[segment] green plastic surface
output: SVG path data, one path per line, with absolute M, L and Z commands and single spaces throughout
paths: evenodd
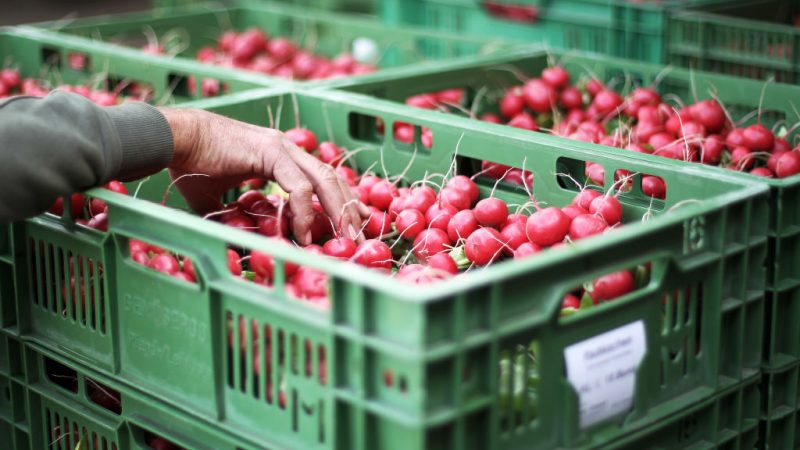
M 58 29 L 62 32 L 139 48 L 146 43 L 145 32 L 151 30 L 158 36 L 177 31 L 184 36 L 187 47 L 175 60 L 193 60 L 197 50 L 204 45 L 215 45 L 222 32 L 229 29 L 241 31 L 254 26 L 264 29 L 269 36 L 283 36 L 328 57 L 334 57 L 343 52 L 353 50 L 354 45 L 375 50 L 360 51 L 377 59 L 378 67 L 385 70 L 399 66 L 420 65 L 453 57 L 477 55 L 512 45 L 489 38 L 468 37 L 439 31 L 388 26 L 374 19 L 352 15 L 322 12 L 285 4 L 270 3 L 261 5 L 235 6 L 226 9 L 209 4 L 167 11 L 161 10 L 145 13 L 97 17 L 78 20 L 67 25 L 61 23 L 38 24 L 43 27 Z M 289 80 L 265 76 L 255 72 L 219 68 L 230 73 L 248 73 L 266 80 L 288 84 Z
M 247 442 L 273 441 L 276 447 L 302 449 L 536 449 L 602 445 L 656 426 L 661 420 L 707 400 L 759 372 L 762 345 L 764 269 L 759 264 L 766 256 L 766 188 L 720 175 L 712 182 L 699 169 L 624 158 L 621 151 L 598 152 L 586 145 L 469 122 L 431 112 L 400 109 L 390 103 L 344 93 L 296 93 L 301 124 L 347 148 L 367 147 L 353 158 L 362 169 L 382 159 L 388 173 L 401 173 L 414 156 L 412 148 L 375 134 L 366 117 L 380 117 L 388 130 L 398 120 L 433 130 L 435 141 L 429 153 L 420 149 L 406 174 L 412 179 L 447 170 L 457 144 L 459 157 L 483 159 L 519 166 L 525 161 L 535 177 L 534 195 L 555 205 L 568 204 L 576 190 L 554 173 L 583 170 L 580 161 L 590 160 L 604 165 L 609 175 L 621 168 L 662 177 L 669 186 L 666 201 L 653 203 L 654 220 L 637 223 L 650 207 L 635 180 L 633 192 L 620 194 L 628 224 L 612 234 L 524 260 L 501 264 L 432 286 L 411 286 L 360 267 L 314 256 L 250 233 L 100 189 L 89 192 L 109 204 L 109 234 L 80 230 L 66 221 L 47 215 L 13 225 L 12 256 L 18 290 L 18 327 L 22 338 L 81 361 L 182 411 L 214 421 Z M 635 321 L 644 322 L 648 350 L 637 372 L 634 405 L 630 412 L 585 431 L 579 428 L 577 396 L 565 378 L 563 349 L 568 345 Z M 595 276 L 650 261 L 653 277 L 645 288 L 583 315 L 558 320 L 563 294 Z M 68 314 L 56 313 L 58 294 L 43 281 L 64 278 L 66 263 L 58 250 L 103 264 L 93 328 Z M 532 342 L 539 343 L 539 409 L 547 414 L 504 408 L 499 401 L 500 353 Z M 251 92 L 189 104 L 253 123 L 266 124 L 270 108 L 284 128 L 295 126 L 291 95 L 266 92 L 259 98 Z M 199 284 L 186 284 L 132 263 L 127 252 L 129 238 L 160 245 L 193 258 Z M 325 271 L 329 276 L 332 310 L 325 313 L 293 300 L 284 292 L 283 260 Z M 248 353 L 228 352 L 227 318 L 284 336 L 271 353 L 274 380 L 253 377 L 251 327 L 245 326 Z M 233 278 L 225 264 L 225 245 L 261 250 L 276 257 L 276 284 L 271 290 Z M 518 203 L 524 196 L 510 186 L 500 186 L 495 195 Z M 285 408 L 267 400 L 280 386 L 287 397 Z M 319 379 L 320 347 L 326 356 L 327 382 Z M 44 252 L 31 251 L 31 242 L 46 244 Z M 484 196 L 493 183 L 479 178 Z M 387 370 L 393 374 L 394 384 L 384 382 Z M 233 349 L 240 345 L 238 333 L 233 333 Z M 685 448 L 672 440 L 664 448 Z
M 200 82 L 196 83 L 196 92 L 188 92 L 188 77 L 193 75 L 196 79 L 213 78 L 219 80 L 221 87 L 232 93 L 265 86 L 264 80 L 248 81 L 246 75 L 232 75 L 216 68 L 143 57 L 140 53 L 128 50 L 100 46 L 82 39 L 26 28 L 5 28 L 0 36 L 0 56 L 5 64 L 19 68 L 22 76 L 42 79 L 56 85 L 62 83 L 79 84 L 89 82 L 94 86 L 114 88 L 117 84 L 131 82 L 143 83 L 152 87 L 155 101 L 160 104 L 168 104 L 200 98 Z M 69 57 L 74 54 L 85 55 L 88 61 L 86 70 L 74 70 L 69 63 Z
M 800 421 L 800 364 L 795 364 L 776 370 L 765 370 L 762 375 L 761 389 L 762 397 L 761 419 L 759 436 L 760 440 L 759 448 L 767 449 L 798 448 L 800 444 L 800 433 L 798 433 L 798 421 Z
M 800 176 L 780 180 L 763 178 L 719 168 L 679 162 L 669 162 L 679 166 L 693 165 L 710 174 L 727 174 L 768 185 L 772 192 L 769 202 L 770 216 L 769 220 L 770 240 L 767 264 L 767 297 L 764 359 L 766 367 L 779 368 L 800 361 L 800 328 L 796 326 L 800 319 L 800 298 L 797 293 L 800 288 L 800 221 Z M 484 94 L 484 100 L 474 112 L 496 111 L 498 99 L 491 94 L 505 87 L 521 84 L 514 74 L 515 70 L 527 75 L 537 74 L 547 66 L 547 56 L 539 50 L 510 50 L 504 55 L 485 56 L 470 62 L 441 63 L 437 68 L 410 70 L 389 76 L 374 75 L 367 79 L 342 88 L 399 102 L 414 94 L 456 87 L 466 87 L 468 106 L 476 93 L 486 86 L 489 90 Z M 617 85 L 649 85 L 660 77 L 657 89 L 662 93 L 674 93 L 687 102 L 696 98 L 710 98 L 714 91 L 735 120 L 758 109 L 763 82 L 697 71 L 666 69 L 661 66 L 583 54 L 554 52 L 550 54 L 556 59 L 562 59 L 565 66 L 573 75 L 575 81 L 580 74 L 592 73 L 606 81 L 614 81 Z M 794 108 L 800 93 L 800 87 L 777 83 L 766 84 L 761 120 L 770 125 L 785 118 L 790 124 L 798 120 Z M 510 127 L 496 126 L 501 134 Z M 627 155 L 637 158 L 641 156 L 628 151 Z M 643 156 L 648 160 L 664 158 Z M 568 140 L 554 137 L 563 143 Z M 607 147 L 591 146 L 599 150 Z
M 107 376 L 38 346 L 16 342 L 15 350 L 25 363 L 23 371 L 0 371 L 0 391 L 9 388 L 10 397 L 0 396 L 0 431 L 14 430 L 0 435 L 0 442 L 9 450 L 55 449 L 74 450 L 83 436 L 87 436 L 80 448 L 95 448 L 86 444 L 97 435 L 98 449 L 141 450 L 150 449 L 145 443 L 145 432 L 171 440 L 185 450 L 247 450 L 280 448 L 265 440 L 252 445 L 224 428 L 224 423 L 180 412 L 167 406 L 157 397 L 133 388 L 123 381 Z M 609 449 L 676 448 L 706 448 L 753 449 L 758 438 L 759 380 L 757 375 L 725 389 L 712 398 L 697 403 L 651 426 L 604 446 Z M 92 401 L 89 392 L 96 387 L 119 392 L 119 413 L 111 411 Z M 4 354 L 5 347 L 0 347 L 0 359 L 8 360 L 10 355 Z M 64 386 L 74 380 L 77 392 Z M 72 433 L 60 433 L 65 428 L 72 428 Z M 0 341 L 7 340 L 0 334 Z
M 697 68 L 735 75 L 764 78 L 771 73 L 784 82 L 800 81 L 800 65 L 797 54 L 800 48 L 800 31 L 787 23 L 797 5 L 783 0 L 719 0 L 640 2 L 621 0 L 537 0 L 497 1 L 493 3 L 534 6 L 538 9 L 538 18 L 533 22 L 520 22 L 492 16 L 479 0 L 383 0 L 379 14 L 385 22 L 395 25 L 412 25 L 484 36 L 500 37 L 530 43 L 543 43 L 551 47 L 589 51 L 650 62 Z M 787 25 L 751 20 L 740 20 L 730 16 L 747 19 L 780 20 Z

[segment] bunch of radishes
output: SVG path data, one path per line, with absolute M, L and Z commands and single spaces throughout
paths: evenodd
M 302 80 L 312 80 L 363 74 L 372 72 L 376 69 L 371 65 L 359 63 L 352 55 L 344 53 L 332 59 L 301 48 L 289 39 L 282 37 L 268 37 L 264 31 L 258 28 L 251 28 L 242 32 L 226 31 L 219 38 L 216 47 L 206 46 L 199 49 L 196 55 L 197 60 L 206 63 L 250 70 L 278 77 Z M 150 44 L 145 50 L 151 53 L 163 53 L 163 49 L 155 48 Z
M 32 78 L 23 78 L 17 69 L 7 68 L 0 71 L 0 98 L 18 95 L 45 97 L 51 90 Z M 53 89 L 75 93 L 83 96 L 100 106 L 113 106 L 121 103 L 122 99 L 119 91 L 110 91 L 102 89 L 95 89 L 87 85 L 78 85 L 60 84 Z M 124 85 L 120 83 L 120 87 L 129 87 L 126 99 L 144 101 L 150 100 L 153 91 L 146 89 L 140 89 L 131 83 Z
M 733 122 L 721 104 L 713 99 L 698 101 L 689 105 L 668 105 L 653 87 L 638 87 L 624 97 L 593 77 L 571 85 L 570 74 L 564 67 L 557 65 L 544 69 L 538 78 L 529 79 L 523 85 L 510 88 L 504 92 L 497 106 L 498 113 L 487 112 L 480 116 L 482 120 L 494 123 L 504 123 L 511 126 L 532 131 L 544 131 L 577 140 L 622 148 L 637 152 L 657 155 L 669 158 L 720 166 L 761 176 L 783 178 L 800 173 L 800 144 L 793 147 L 787 140 L 795 129 L 783 130 L 780 136 L 759 122 L 748 126 L 740 126 Z M 453 104 L 438 98 L 438 94 L 420 94 L 408 98 L 406 103 L 412 106 L 433 109 L 443 109 Z M 664 191 L 663 181 L 654 177 L 644 177 L 642 187 L 644 194 L 663 199 Z M 604 174 L 601 166 L 587 163 L 586 175 L 598 184 L 603 185 Z
M 74 193 L 70 195 L 72 219 L 78 224 L 102 231 L 107 231 L 108 224 L 107 205 L 104 201 L 96 198 L 87 198 L 83 193 Z M 116 181 L 111 181 L 102 187 L 121 194 L 128 195 L 128 190 L 122 182 Z M 63 215 L 64 209 L 63 202 L 63 198 L 59 197 L 50 208 L 48 212 L 59 216 Z
M 570 206 L 541 208 L 535 200 L 519 207 L 520 211 L 530 208 L 537 210 L 529 217 L 519 212 L 512 212 L 508 204 L 495 196 L 480 199 L 478 185 L 469 176 L 454 175 L 436 189 L 425 179 L 406 187 L 399 186 L 397 180 L 382 178 L 374 174 L 357 175 L 352 169 L 340 163 L 346 151 L 330 142 L 317 143 L 316 136 L 308 129 L 296 128 L 286 133 L 296 144 L 325 162 L 332 164 L 362 202 L 371 208 L 372 214 L 363 226 L 364 242 L 358 242 L 338 229 L 326 216 L 315 197 L 314 204 L 317 215 L 311 229 L 313 244 L 306 246 L 306 250 L 364 266 L 415 284 L 424 284 L 448 278 L 476 266 L 485 266 L 504 259 L 526 257 L 551 247 L 555 247 L 598 234 L 621 225 L 622 207 L 616 196 L 591 189 L 580 190 Z M 263 180 L 247 180 L 244 191 L 236 201 L 208 217 L 230 226 L 258 233 L 291 245 L 291 209 L 286 198 L 271 184 L 264 186 Z M 328 279 L 323 272 L 286 261 L 283 268 L 286 291 L 292 296 L 323 308 L 329 308 Z M 240 256 L 243 277 L 270 287 L 274 283 L 275 259 L 262 252 L 254 251 Z M 519 179 L 529 192 L 533 181 L 531 176 Z M 618 292 L 630 292 L 624 285 Z M 609 296 L 601 295 L 599 299 L 607 300 Z

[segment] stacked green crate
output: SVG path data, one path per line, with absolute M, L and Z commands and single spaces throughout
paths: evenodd
M 577 190 L 556 173 L 569 173 L 581 181 L 584 161 L 602 163 L 610 177 L 618 168 L 662 177 L 671 188 L 665 203 L 643 196 L 638 174 L 632 191 L 619 194 L 629 224 L 612 234 L 524 260 L 495 266 L 435 285 L 420 288 L 353 265 L 314 256 L 260 236 L 101 189 L 89 192 L 109 204 L 109 233 L 78 228 L 67 219 L 44 216 L 13 225 L 12 255 L 18 292 L 19 329 L 25 340 L 76 360 L 174 409 L 215 424 L 253 447 L 266 440 L 276 447 L 329 449 L 548 448 L 629 443 L 624 448 L 641 448 L 649 430 L 663 430 L 657 440 L 668 448 L 685 448 L 687 443 L 718 442 L 734 448 L 754 440 L 754 423 L 725 418 L 734 411 L 715 403 L 727 392 L 742 389 L 760 375 L 764 271 L 756 262 L 766 258 L 766 189 L 722 176 L 705 179 L 700 170 L 621 158 L 622 152 L 599 153 L 589 146 L 516 131 L 499 134 L 497 128 L 343 93 L 250 94 L 189 104 L 252 123 L 267 124 L 270 109 L 285 127 L 294 125 L 293 96 L 297 101 L 300 122 L 321 137 L 352 149 L 366 147 L 352 159 L 362 169 L 382 160 L 389 174 L 404 172 L 414 180 L 428 173 L 447 172 L 457 147 L 462 173 L 470 173 L 470 161 L 489 160 L 532 170 L 535 178 L 534 195 L 560 206 L 569 202 Z M 590 427 L 581 427 L 578 397 L 565 373 L 566 348 L 628 326 L 641 327 L 646 352 L 637 367 L 631 410 Z M 596 276 L 650 262 L 653 274 L 647 287 L 581 315 L 559 318 L 564 294 Z M 59 280 L 66 280 L 69 256 L 104 268 L 93 280 L 97 299 L 87 320 L 60 309 Z M 198 284 L 185 283 L 132 263 L 128 249 L 130 239 L 143 240 L 193 258 Z M 332 309 L 323 312 L 291 299 L 285 288 L 284 265 L 291 262 L 327 273 Z M 227 272 L 225 246 L 259 250 L 276 258 L 276 284 L 270 289 L 240 280 Z M 498 364 L 504 352 L 527 346 L 537 341 L 538 387 L 510 403 L 502 384 L 524 393 L 529 380 L 516 380 Z M 376 131 L 378 117 L 388 130 L 401 121 L 431 129 L 435 137 L 432 149 L 418 151 Z M 511 202 L 527 198 L 521 190 L 501 184 L 494 194 Z M 709 411 L 687 422 L 672 422 L 679 411 Z M 492 189 L 492 181 L 478 178 L 484 196 Z M 264 337 L 276 335 L 269 343 L 256 339 L 248 322 Z M 533 363 L 525 357 L 518 364 L 525 374 Z M 229 350 L 243 346 L 261 356 L 257 364 L 252 353 Z M 229 329 L 235 323 L 245 324 L 238 334 Z M 752 404 L 752 395 L 731 402 Z M 636 223 L 651 212 L 655 219 Z M 702 424 L 688 430 L 685 423 Z
M 200 86 L 202 80 L 207 78 L 219 81 L 221 92 L 236 92 L 264 86 L 264 80 L 251 77 L 247 74 L 231 74 L 214 67 L 200 66 L 151 58 L 134 51 L 112 48 L 81 39 L 28 28 L 7 28 L 0 36 L 0 57 L 8 66 L 18 68 L 22 76 L 40 79 L 54 87 L 62 83 L 75 84 L 89 84 L 95 87 L 109 90 L 122 89 L 121 94 L 125 95 L 126 90 L 122 88 L 136 84 L 140 87 L 149 87 L 153 93 L 153 101 L 158 104 L 170 104 L 201 98 Z M 194 91 L 190 90 L 190 78 L 196 79 Z
M 287 37 L 301 47 L 332 58 L 344 52 L 352 53 L 359 61 L 377 65 L 379 71 L 388 70 L 401 66 L 422 66 L 433 62 L 459 57 L 468 57 L 494 51 L 512 45 L 489 38 L 468 37 L 439 31 L 404 27 L 390 27 L 376 20 L 358 16 L 314 11 L 295 6 L 278 4 L 250 5 L 225 8 L 203 5 L 196 7 L 146 13 L 96 17 L 76 21 L 66 26 L 61 23 L 39 24 L 43 27 L 57 28 L 63 33 L 104 41 L 122 46 L 140 48 L 148 43 L 147 36 L 153 34 L 159 38 L 168 35 L 177 36 L 180 51 L 174 60 L 187 61 L 193 59 L 200 47 L 217 45 L 217 40 L 224 31 L 231 30 L 243 31 L 251 27 L 261 28 L 270 37 Z M 229 73 L 248 73 L 242 70 L 218 68 Z M 276 80 L 256 72 L 248 72 L 265 80 Z
M 654 63 L 668 64 L 754 78 L 765 78 L 770 75 L 783 82 L 794 83 L 800 81 L 800 30 L 790 25 L 794 14 L 800 14 L 800 8 L 796 3 L 779 0 L 750 0 L 738 1 L 716 0 L 647 2 L 633 2 L 625 0 L 509 1 L 443 0 L 387 0 L 381 3 L 381 18 L 389 24 L 423 26 L 433 29 L 457 31 L 474 35 L 498 37 L 530 43 L 542 43 L 551 47 L 588 51 Z
M 731 174 L 769 186 L 771 190 L 769 226 L 769 251 L 767 261 L 767 300 L 764 351 L 764 367 L 767 379 L 780 379 L 779 373 L 791 373 L 800 361 L 800 329 L 796 325 L 800 317 L 800 236 L 800 176 L 783 179 L 768 179 L 707 166 L 699 166 L 708 173 Z M 735 119 L 759 108 L 760 92 L 764 89 L 761 119 L 770 125 L 785 119 L 790 123 L 796 119 L 794 103 L 800 96 L 800 86 L 760 82 L 702 72 L 692 72 L 684 70 L 666 70 L 660 66 L 572 53 L 562 59 L 564 65 L 575 76 L 590 72 L 605 81 L 626 79 L 637 85 L 646 86 L 658 79 L 657 89 L 662 93 L 675 93 L 685 101 L 692 101 L 696 94 L 699 98 L 710 98 L 713 91 Z M 444 64 L 440 67 L 406 73 L 405 77 L 375 77 L 343 88 L 399 102 L 414 94 L 456 87 L 467 87 L 467 107 L 476 92 L 488 87 L 490 92 L 520 83 L 513 69 L 528 75 L 537 74 L 548 65 L 547 55 L 540 52 L 519 50 L 504 56 L 491 56 L 468 63 Z M 794 428 L 787 425 L 775 429 L 788 431 L 790 440 L 794 435 Z M 765 426 L 768 421 L 773 408 L 765 407 Z M 489 107 L 481 105 L 474 110 L 478 115 Z M 798 409 L 794 406 L 790 413 L 793 421 Z M 567 55 L 558 52 L 551 55 L 557 58 Z M 784 409 L 783 421 L 788 422 Z

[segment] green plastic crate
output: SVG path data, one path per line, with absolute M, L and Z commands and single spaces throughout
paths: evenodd
M 196 79 L 212 78 L 219 80 L 221 88 L 232 93 L 266 85 L 262 80 L 248 82 L 248 75 L 234 75 L 217 70 L 217 68 L 183 64 L 179 61 L 156 60 L 144 57 L 137 52 L 101 46 L 84 40 L 34 29 L 6 28 L 0 36 L 0 57 L 4 63 L 20 69 L 22 76 L 40 79 L 56 84 L 63 82 L 73 84 L 92 82 L 100 86 L 108 85 L 110 89 L 123 82 L 135 82 L 152 87 L 155 101 L 160 104 L 168 104 L 200 98 L 200 82 L 196 83 L 195 91 L 190 93 L 188 78 L 193 75 Z M 69 62 L 70 55 L 82 55 L 86 57 L 86 69 L 77 70 L 72 68 Z
M 21 445 L 9 448 L 18 450 L 43 449 L 73 450 L 79 448 L 114 450 L 151 450 L 146 438 L 157 435 L 187 450 L 243 450 L 277 448 L 265 441 L 258 447 L 252 446 L 208 423 L 165 406 L 156 399 L 131 389 L 115 380 L 81 366 L 65 357 L 25 344 L 23 348 L 26 368 L 24 378 L 18 379 L 23 402 L 13 402 L 27 407 L 27 415 L 23 416 L 27 426 L 21 430 L 29 433 L 30 446 L 23 440 Z M 118 395 L 119 403 L 111 401 L 104 405 L 90 394 L 96 390 Z
M 378 21 L 365 17 L 316 11 L 292 5 L 270 3 L 262 5 L 233 6 L 227 9 L 207 4 L 167 11 L 159 10 L 147 13 L 102 16 L 78 20 L 65 26 L 63 22 L 42 24 L 38 26 L 56 29 L 69 34 L 140 48 L 146 43 L 145 30 L 151 30 L 159 37 L 177 29 L 185 34 L 187 47 L 175 60 L 193 60 L 198 49 L 207 45 L 215 45 L 222 32 L 231 28 L 241 31 L 254 26 L 262 28 L 271 36 L 285 36 L 304 46 L 312 46 L 315 52 L 332 57 L 357 47 L 357 52 L 376 58 L 379 68 L 386 70 L 399 66 L 423 65 L 429 62 L 463 56 L 473 56 L 513 45 L 487 38 L 467 37 L 438 31 L 403 27 L 390 27 Z M 272 82 L 292 83 L 288 80 L 235 69 L 219 68 L 230 73 L 247 73 Z M 315 83 L 311 81 L 300 84 Z
M 670 17 L 664 63 L 720 73 L 764 80 L 771 77 L 780 82 L 800 85 L 800 28 L 789 25 L 764 21 L 751 20 L 754 16 L 748 15 L 746 19 L 735 18 L 712 14 L 676 13 Z M 780 11 L 780 8 L 765 8 L 754 13 Z M 795 14 L 800 14 L 800 6 L 795 5 Z M 792 2 L 782 2 L 783 8 L 787 8 Z M 788 13 L 783 17 L 791 17 Z
M 535 195 L 559 206 L 569 202 L 576 191 L 554 173 L 581 171 L 586 159 L 603 164 L 610 175 L 620 168 L 663 177 L 671 189 L 665 203 L 652 203 L 637 190 L 619 196 L 631 224 L 610 235 L 423 288 L 408 285 L 359 267 L 311 255 L 262 237 L 101 189 L 89 193 L 109 202 L 109 234 L 79 229 L 67 222 L 47 215 L 13 225 L 12 252 L 18 293 L 19 331 L 24 339 L 78 360 L 156 397 L 178 410 L 211 419 L 249 443 L 267 440 L 279 448 L 318 449 L 554 448 L 568 446 L 599 446 L 646 429 L 759 373 L 763 321 L 763 269 L 757 262 L 766 258 L 766 188 L 721 176 L 712 184 L 694 168 L 672 168 L 660 162 L 619 158 L 623 152 L 598 153 L 586 146 L 522 132 L 502 134 L 497 129 L 422 110 L 405 114 L 387 102 L 334 92 L 296 94 L 301 121 L 320 136 L 350 148 L 368 147 L 354 158 L 362 169 L 382 158 L 389 173 L 400 173 L 415 154 L 409 147 L 375 135 L 369 117 L 380 117 L 388 129 L 399 120 L 432 129 L 436 139 L 429 155 L 420 151 L 407 173 L 412 178 L 447 170 L 457 144 L 460 158 L 491 159 L 503 164 L 520 165 L 525 154 L 536 179 Z M 640 320 L 646 329 L 647 351 L 638 370 L 633 411 L 587 430 L 579 428 L 577 395 L 565 378 L 563 350 L 569 345 Z M 224 258 L 226 244 L 273 254 L 279 275 L 285 260 L 324 271 L 329 276 L 332 308 L 328 313 L 289 299 L 280 274 L 271 291 L 229 275 Z M 285 409 L 265 400 L 264 378 L 250 381 L 252 356 L 227 351 L 227 319 L 271 327 L 286 338 L 276 346 L 307 364 L 306 372 L 287 362 L 282 387 L 288 399 Z M 32 281 L 66 276 L 60 251 L 102 264 L 104 276 L 95 282 L 97 327 L 53 312 L 58 294 Z M 584 315 L 558 320 L 563 295 L 588 279 L 651 261 L 653 277 L 645 288 Z M 551 413 L 539 415 L 526 408 L 510 414 L 499 402 L 500 353 L 538 341 L 541 379 L 536 406 Z M 263 125 L 268 107 L 277 112 L 284 127 L 295 126 L 292 96 L 270 93 L 255 99 L 251 93 L 187 104 Z M 200 282 L 196 285 L 185 284 L 131 263 L 127 250 L 129 238 L 151 242 L 192 257 Z M 495 194 L 512 202 L 523 196 L 511 186 L 501 186 Z M 326 362 L 329 381 L 318 379 L 321 354 Z M 272 367 L 282 367 L 281 351 L 272 351 Z M 658 217 L 645 223 L 635 222 L 650 209 Z M 660 213 L 689 198 L 697 199 L 666 214 Z M 484 196 L 494 183 L 480 179 Z M 28 249 L 46 243 L 45 254 Z M 308 339 L 313 352 L 299 349 Z
M 769 186 L 771 190 L 769 229 L 770 240 L 767 264 L 767 298 L 764 359 L 766 367 L 775 369 L 800 361 L 800 329 L 796 325 L 800 319 L 800 263 L 800 193 L 800 176 L 779 180 L 737 173 L 723 169 L 687 163 L 674 162 L 678 165 L 700 167 L 709 174 L 729 174 Z M 340 87 L 353 91 L 400 102 L 411 95 L 455 87 L 464 87 L 467 91 L 467 106 L 482 87 L 488 87 L 490 92 L 509 86 L 521 84 L 512 71 L 516 70 L 528 75 L 537 74 L 547 66 L 547 55 L 537 49 L 529 50 L 510 50 L 505 55 L 492 55 L 464 63 L 442 63 L 439 67 L 420 70 L 406 70 L 404 74 L 388 76 L 374 75 L 362 82 Z M 563 59 L 565 67 L 576 77 L 589 71 L 605 81 L 616 79 L 621 87 L 627 75 L 629 81 L 638 85 L 648 85 L 660 76 L 658 90 L 663 93 L 674 93 L 686 100 L 710 97 L 709 89 L 713 88 L 735 119 L 757 109 L 763 82 L 702 72 L 692 72 L 680 69 L 666 70 L 662 66 L 571 52 Z M 761 120 L 770 124 L 785 118 L 791 121 L 796 118 L 793 104 L 800 95 L 800 87 L 773 83 L 766 86 Z M 497 98 L 488 100 L 475 110 L 478 115 L 487 110 L 497 112 Z M 559 58 L 568 54 L 556 52 L 552 56 Z M 500 133 L 511 128 L 496 126 Z M 553 137 L 563 143 L 568 139 Z M 648 160 L 664 158 L 645 156 Z M 642 156 L 628 152 L 629 156 Z
M 488 2 L 498 4 L 521 5 L 538 10 L 536 21 L 516 21 L 494 15 L 478 0 L 386 0 L 381 3 L 380 16 L 387 23 L 395 25 L 412 25 L 484 36 L 500 37 L 530 43 L 543 43 L 551 47 L 588 51 L 649 62 L 696 68 L 729 74 L 759 78 L 772 74 L 780 81 L 790 83 L 800 81 L 800 65 L 797 55 L 800 51 L 800 30 L 789 25 L 792 13 L 800 13 L 797 3 L 781 0 L 716 0 L 641 2 L 622 0 L 517 0 Z
M 20 414 L 18 421 L 26 425 L 19 428 L 20 444 L 4 446 L 3 449 L 22 450 L 39 449 L 73 450 L 78 444 L 74 434 L 67 436 L 53 435 L 56 424 L 77 424 L 80 436 L 98 434 L 98 448 L 102 448 L 104 438 L 108 449 L 150 449 L 144 443 L 145 432 L 160 436 L 177 444 L 186 450 L 228 450 L 277 448 L 264 441 L 252 446 L 240 441 L 213 422 L 198 417 L 188 416 L 163 405 L 158 399 L 132 389 L 124 383 L 80 365 L 48 350 L 30 345 L 23 345 L 27 374 L 15 376 L 13 393 L 21 398 L 12 405 Z M 654 425 L 604 447 L 616 449 L 668 448 L 703 448 L 754 449 L 758 435 L 759 390 L 757 375 L 723 391 L 713 398 L 697 403 Z M 87 392 L 96 386 L 119 392 L 119 414 L 93 402 Z M 77 391 L 65 382 L 75 379 Z M 0 374 L 0 390 L 6 384 L 4 376 Z M 0 417 L 0 428 L 5 422 L 5 417 Z M 13 435 L 0 435 L 1 440 Z
M 765 449 L 800 448 L 800 433 L 797 432 L 800 419 L 800 364 L 794 364 L 790 366 L 775 370 L 765 370 L 762 375 L 761 391 L 762 395 L 762 405 L 760 429 L 760 441 L 759 448 Z
M 0 331 L 0 448 L 12 450 L 30 450 L 30 438 L 28 426 L 27 413 L 25 374 L 25 368 L 23 362 L 23 345 L 21 341 L 9 335 L 5 331 Z

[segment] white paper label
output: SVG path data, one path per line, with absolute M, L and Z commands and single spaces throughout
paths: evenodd
M 564 351 L 566 365 L 567 377 L 579 396 L 580 410 L 580 427 L 584 429 L 604 420 L 625 412 L 632 408 L 636 374 L 645 353 L 646 343 L 644 323 L 640 320 L 609 331 L 569 346 Z

